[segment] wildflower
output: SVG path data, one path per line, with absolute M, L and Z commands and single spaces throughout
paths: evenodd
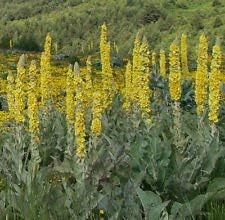
M 32 61 L 29 70 L 29 80 L 28 99 L 28 109 L 29 127 L 29 131 L 33 134 L 37 135 L 39 132 L 39 123 L 38 108 L 36 92 L 37 90 L 37 69 L 35 61 Z
M 217 42 L 213 49 L 211 68 L 211 72 L 209 76 L 209 120 L 215 123 L 219 122 L 218 121 L 220 98 L 220 88 L 221 80 L 220 80 L 222 56 L 221 50 L 219 45 L 218 42 Z
M 25 103 L 25 92 L 26 76 L 25 59 L 25 55 L 22 55 L 19 60 L 19 61 L 17 65 L 17 75 L 16 80 L 15 99 L 15 119 L 17 123 L 23 123 L 25 119 L 24 115 Z
M 169 87 L 170 91 L 171 99 L 175 101 L 179 101 L 181 97 L 181 73 L 180 64 L 179 49 L 178 45 L 174 42 L 173 42 L 170 47 L 170 52 L 169 56 L 170 66 L 169 83 Z
M 49 89 L 51 82 L 51 68 L 50 64 L 51 56 L 51 46 L 52 40 L 50 35 L 49 33 L 46 37 L 44 48 L 44 52 L 42 52 L 41 57 L 41 71 L 40 69 L 41 77 L 41 95 L 42 105 L 45 106 L 50 98 L 51 96 L 51 89 Z
M 187 49 L 188 51 L 187 44 L 187 36 L 186 34 L 182 34 L 181 41 L 181 62 L 182 72 L 183 74 L 187 74 L 189 73 L 188 64 L 188 53 Z
M 204 34 L 201 34 L 199 42 L 198 56 L 197 65 L 197 69 L 195 81 L 195 101 L 197 105 L 197 114 L 201 116 L 204 111 L 204 109 L 206 102 L 207 97 L 208 79 L 208 69 L 207 65 L 208 61 L 208 43 L 206 38 Z
M 129 110 L 130 106 L 131 108 L 132 91 L 132 66 L 129 60 L 126 67 L 125 78 L 125 101 L 123 105 L 123 107 L 125 110 Z
M 166 74 L 166 58 L 165 51 L 161 49 L 160 52 L 160 74 L 163 76 L 167 75 Z

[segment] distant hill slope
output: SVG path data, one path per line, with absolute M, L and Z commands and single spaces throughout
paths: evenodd
M 111 42 L 115 41 L 118 46 L 120 55 L 123 55 L 131 51 L 133 40 L 138 30 L 142 30 L 148 39 L 152 48 L 158 49 L 162 47 L 168 48 L 169 43 L 170 43 L 183 32 L 187 32 L 189 36 L 189 40 L 192 52 L 195 51 L 198 36 L 200 31 L 205 31 L 211 39 L 211 44 L 213 43 L 216 35 L 225 36 L 225 4 L 224 0 L 126 0 L 26 0 L 0 0 L 0 47 L 9 47 L 9 39 L 13 39 L 15 47 L 23 49 L 40 49 L 44 38 L 47 32 L 51 32 L 55 42 L 57 42 L 60 51 L 68 54 L 83 53 L 94 53 L 98 49 L 99 39 L 99 27 L 105 21 L 108 25 Z

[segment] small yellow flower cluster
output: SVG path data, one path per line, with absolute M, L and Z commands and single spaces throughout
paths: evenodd
M 160 75 L 162 76 L 166 76 L 166 57 L 165 52 L 162 48 L 160 51 Z
M 150 71 L 150 62 L 151 64 L 150 57 L 150 53 L 148 44 L 147 39 L 144 38 L 140 49 L 141 62 L 140 65 L 140 74 L 141 80 L 139 81 L 141 89 L 139 95 L 139 99 L 138 104 L 140 107 L 142 111 L 142 116 L 146 121 L 148 123 L 152 122 L 151 121 L 151 115 L 150 98 L 151 92 L 149 87 Z
M 169 87 L 171 99 L 174 101 L 179 101 L 181 97 L 181 73 L 180 62 L 179 49 L 178 45 L 174 42 L 173 42 L 170 47 L 170 51 L 169 58 L 170 65 L 169 82 Z
M 74 68 L 75 75 L 74 79 L 75 85 L 75 123 L 74 121 L 75 136 L 76 154 L 79 159 L 81 159 L 85 157 L 87 149 L 86 150 L 85 135 L 86 137 L 85 130 L 85 111 L 84 92 L 84 83 L 81 77 L 80 73 L 80 69 L 78 63 L 75 63 Z
M 42 52 L 41 57 L 41 71 L 40 69 L 41 77 L 41 81 L 40 79 L 41 85 L 41 95 L 42 105 L 45 106 L 49 100 L 51 96 L 51 89 L 48 88 L 50 88 L 51 80 L 51 68 L 50 64 L 51 56 L 51 48 L 52 40 L 50 35 L 49 33 L 46 37 L 44 48 L 44 52 Z
M 215 123 L 219 122 L 218 121 L 219 110 L 220 98 L 220 92 L 221 80 L 220 80 L 222 57 L 222 53 L 219 44 L 216 44 L 213 48 L 213 56 L 211 64 L 211 72 L 209 76 L 209 120 Z
M 154 50 L 152 53 L 152 66 L 155 67 L 156 65 L 156 52 Z
M 15 109 L 14 107 L 15 113 L 15 119 L 17 123 L 23 123 L 25 119 L 24 113 L 25 105 L 25 93 L 26 87 L 25 89 L 26 81 L 26 76 L 25 59 L 25 55 L 22 55 L 19 60 L 17 67 L 16 87 L 15 90 Z
M 189 74 L 188 61 L 188 55 L 187 40 L 187 36 L 186 34 L 182 34 L 181 39 L 181 64 L 182 74 L 187 75 Z
M 36 93 L 38 85 L 37 84 L 37 69 L 35 61 L 32 61 L 29 70 L 29 79 L 28 98 L 28 110 L 29 126 L 29 130 L 34 136 L 38 136 L 39 130 L 39 112 Z
M 102 67 L 102 73 L 103 97 L 104 97 L 103 100 L 102 106 L 104 111 L 110 104 L 111 104 L 113 96 L 114 91 L 114 87 L 113 82 L 114 84 L 113 76 L 112 67 L 111 69 L 110 54 L 111 53 L 110 46 L 110 42 L 108 42 L 107 35 L 107 27 L 105 23 L 104 23 L 101 28 L 100 45 L 100 51 Z
M 197 105 L 197 113 L 198 115 L 202 115 L 204 111 L 204 109 L 206 102 L 207 98 L 208 78 L 208 65 L 207 67 L 208 61 L 208 43 L 205 35 L 203 34 L 201 34 L 199 42 L 198 56 L 197 63 L 197 70 L 195 80 L 195 101 Z
M 134 42 L 133 55 L 133 70 L 132 77 L 133 95 L 133 101 L 137 103 L 139 98 L 139 94 L 141 89 L 140 83 L 139 85 L 140 79 L 140 67 L 141 63 L 140 54 L 141 42 L 140 37 L 140 33 L 138 33 L 136 37 Z
M 85 108 L 87 109 L 91 107 L 92 95 L 93 86 L 92 83 L 92 68 L 91 57 L 89 56 L 86 62 L 87 70 L 86 68 L 85 81 L 84 96 Z
M 124 94 L 125 100 L 123 104 L 123 108 L 127 111 L 129 111 L 131 107 L 132 101 L 132 66 L 129 60 L 126 67 L 125 78 L 125 89 Z

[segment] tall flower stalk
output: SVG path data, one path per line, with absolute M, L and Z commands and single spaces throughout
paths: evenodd
M 188 51 L 187 36 L 186 34 L 182 34 L 181 39 L 181 64 L 182 74 L 187 75 L 189 73 L 188 62 Z
M 25 55 L 22 55 L 19 60 L 19 61 L 17 65 L 17 75 L 16 80 L 15 99 L 15 119 L 18 124 L 24 123 L 25 119 L 24 111 L 25 107 L 26 95 L 26 76 L 25 59 Z
M 220 99 L 221 93 L 220 95 L 221 77 L 221 72 L 222 54 L 221 49 L 219 45 L 219 42 L 217 42 L 213 48 L 212 60 L 211 65 L 211 71 L 209 75 L 209 112 L 208 116 L 210 121 L 213 123 L 217 123 L 218 121 L 219 112 L 220 104 Z
M 113 77 L 113 72 L 111 66 L 111 60 L 110 56 L 111 52 L 110 43 L 108 40 L 108 33 L 106 24 L 104 23 L 101 27 L 100 46 L 100 51 L 102 67 L 102 79 L 103 91 L 104 97 L 102 105 L 103 105 L 103 109 L 105 109 L 111 105 L 114 91 L 113 82 L 114 84 Z
M 208 44 L 206 36 L 203 34 L 201 34 L 199 41 L 198 55 L 197 64 L 197 68 L 195 80 L 195 101 L 197 105 L 197 112 L 198 116 L 202 116 L 204 112 L 207 99 L 208 81 L 208 68 L 207 63 L 208 65 Z
M 31 135 L 31 156 L 32 162 L 34 166 L 33 168 L 33 172 L 35 172 L 41 160 L 39 153 L 38 147 L 39 141 L 39 111 L 37 99 L 37 91 L 38 87 L 37 80 L 37 71 L 36 62 L 32 60 L 29 70 L 29 79 L 28 98 L 28 111 L 29 127 L 29 131 Z
M 75 63 L 74 69 L 75 75 L 75 89 L 76 93 L 75 104 L 75 120 L 74 124 L 75 136 L 76 156 L 80 159 L 84 159 L 86 155 L 87 151 L 86 146 L 85 136 L 86 138 L 85 129 L 85 114 L 84 95 L 84 83 L 81 77 L 78 63 Z
M 164 77 L 165 75 L 166 77 L 166 57 L 165 52 L 162 48 L 160 51 L 160 75 Z
M 52 40 L 50 34 L 47 34 L 44 46 L 44 52 L 42 52 L 41 57 L 41 67 L 40 71 L 41 75 L 41 98 L 42 106 L 46 106 L 51 96 L 51 86 L 50 88 L 51 82 L 51 63 L 50 65 L 51 57 L 51 50 Z
M 74 142 L 74 138 L 73 132 L 74 128 L 75 112 L 75 99 L 74 95 L 75 91 L 74 80 L 74 74 L 73 70 L 72 65 L 70 65 L 67 73 L 66 88 L 66 111 L 67 129 L 67 144 L 66 155 L 71 156 L 72 156 L 72 147 Z
M 178 151 L 182 151 L 181 138 L 181 115 L 180 108 L 181 88 L 181 74 L 180 59 L 180 55 L 179 46 L 175 43 L 177 42 L 173 42 L 170 47 L 169 62 L 170 62 L 169 75 L 169 85 L 170 95 L 173 102 L 174 125 L 174 143 L 178 150 Z

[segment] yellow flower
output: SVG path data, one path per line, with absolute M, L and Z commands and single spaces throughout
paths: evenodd
M 195 80 L 195 101 L 197 105 L 197 114 L 201 116 L 204 111 L 205 106 L 207 97 L 208 79 L 208 66 L 207 68 L 208 60 L 208 43 L 206 38 L 204 34 L 201 34 L 199 42 L 199 44 L 197 66 L 197 70 Z
M 217 43 L 213 48 L 213 57 L 211 65 L 211 72 L 209 76 L 209 120 L 215 123 L 219 122 L 218 121 L 219 110 L 220 104 L 220 89 L 221 81 L 220 79 L 221 69 L 222 55 L 220 47 Z
M 76 94 L 75 99 L 75 124 L 74 122 L 75 136 L 76 154 L 79 159 L 81 159 L 85 157 L 87 149 L 86 150 L 85 135 L 86 137 L 85 130 L 85 117 L 84 113 L 85 111 L 84 92 L 84 85 L 82 79 L 81 80 L 80 69 L 78 63 L 75 63 L 74 67 L 75 77 L 75 90 Z
M 92 82 L 92 68 L 91 57 L 89 56 L 86 63 L 87 69 L 86 68 L 85 81 L 85 86 L 84 97 L 85 107 L 86 109 L 90 107 L 91 107 L 92 93 L 93 88 L 91 87 L 93 87 Z
M 156 52 L 154 50 L 152 53 L 152 66 L 156 66 Z
M 132 85 L 134 89 L 133 90 L 133 102 L 138 102 L 139 97 L 139 91 L 141 90 L 140 81 L 140 65 L 141 60 L 140 55 L 141 42 L 140 37 L 140 33 L 137 33 L 137 35 L 135 39 L 133 51 L 133 66 L 132 81 Z
M 111 104 L 114 90 L 113 85 L 114 81 L 113 80 L 113 74 L 111 66 L 110 57 L 110 43 L 108 42 L 107 35 L 107 27 L 105 23 L 104 23 L 101 28 L 100 45 L 100 51 L 102 67 L 102 76 L 103 94 L 104 95 L 103 102 L 103 109 L 105 109 Z
M 29 130 L 32 134 L 37 135 L 38 135 L 39 131 L 39 116 L 37 100 L 36 92 L 37 90 L 37 69 L 35 61 L 32 61 L 29 70 L 29 76 L 30 82 L 29 80 L 28 98 L 28 110 L 29 126 Z
M 102 96 L 101 91 L 97 90 L 98 91 L 94 91 L 93 95 L 92 112 L 92 119 L 91 130 L 94 135 L 100 135 L 102 130 L 101 118 L 102 110 Z
M 44 48 L 44 52 L 41 55 L 41 71 L 40 69 L 41 77 L 41 95 L 42 105 L 45 106 L 49 100 L 51 96 L 51 68 L 50 64 L 51 56 L 51 46 L 52 40 L 50 35 L 49 33 L 46 37 Z
M 188 75 L 189 74 L 188 63 L 188 55 L 187 40 L 187 36 L 186 34 L 182 34 L 181 41 L 181 62 L 182 72 L 184 75 Z
M 170 52 L 169 56 L 170 66 L 169 83 L 169 87 L 171 98 L 174 101 L 179 101 L 181 97 L 181 73 L 180 64 L 179 49 L 178 45 L 174 42 L 173 42 L 170 47 Z
M 160 74 L 163 76 L 167 75 L 166 74 L 166 58 L 165 51 L 161 49 L 160 52 Z
M 17 123 L 23 123 L 25 119 L 24 115 L 25 103 L 25 93 L 26 87 L 25 89 L 26 81 L 26 76 L 25 61 L 25 57 L 26 56 L 22 55 L 19 60 L 17 67 L 17 76 L 16 81 L 15 100 L 15 119 Z
M 140 50 L 140 61 L 141 59 L 140 66 L 140 71 L 139 75 L 140 79 L 139 83 L 140 83 L 139 97 L 138 104 L 140 107 L 142 111 L 142 116 L 146 121 L 149 124 L 151 116 L 150 98 L 151 92 L 150 88 L 149 87 L 149 83 L 150 75 L 149 77 L 150 69 L 150 64 L 151 62 L 149 56 L 150 53 L 148 43 L 146 39 L 144 37 Z

